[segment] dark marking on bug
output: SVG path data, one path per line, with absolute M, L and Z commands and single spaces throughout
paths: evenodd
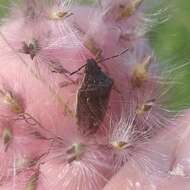
M 79 131 L 83 134 L 90 134 L 95 133 L 98 129 L 105 116 L 108 104 L 109 98 L 113 84 L 113 80 L 106 75 L 97 64 L 97 62 L 93 59 L 88 59 L 85 68 L 85 75 L 80 88 L 78 91 L 77 98 L 76 116 L 78 125 L 79 125 Z

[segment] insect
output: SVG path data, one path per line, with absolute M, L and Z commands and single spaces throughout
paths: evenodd
M 96 132 L 104 118 L 107 109 L 109 98 L 113 84 L 113 80 L 110 78 L 103 72 L 94 59 L 88 59 L 86 64 L 85 67 L 85 75 L 81 86 L 78 91 L 77 98 L 76 116 L 78 125 L 79 125 L 79 131 L 83 134 L 87 133 L 90 134 Z
M 85 68 L 85 75 L 82 82 L 81 86 L 78 91 L 77 96 L 77 100 L 76 113 L 77 123 L 79 127 L 79 131 L 83 134 L 91 134 L 95 133 L 98 129 L 104 118 L 106 113 L 110 95 L 113 85 L 113 80 L 108 76 L 104 73 L 98 65 L 98 63 L 106 61 L 119 56 L 123 54 L 129 50 L 127 49 L 121 52 L 121 53 L 97 62 L 96 61 L 95 59 L 87 59 L 87 62 L 75 71 L 70 73 L 70 75 L 76 74 L 78 72 L 83 68 Z

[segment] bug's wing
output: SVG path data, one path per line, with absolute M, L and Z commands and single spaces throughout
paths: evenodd
M 113 83 L 111 79 L 105 75 L 101 70 L 98 75 L 91 80 L 89 82 L 89 80 L 88 76 L 86 76 L 78 93 L 77 100 L 77 108 L 76 113 L 77 121 L 79 126 L 79 130 L 83 132 L 84 133 L 89 132 L 87 133 L 92 133 L 96 131 L 99 127 L 104 118 L 105 114 L 106 114 L 107 106 L 109 99 L 110 94 Z

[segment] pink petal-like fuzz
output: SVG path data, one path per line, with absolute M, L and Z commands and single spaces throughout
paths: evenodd
M 190 140 L 188 137 L 189 135 L 189 111 L 182 117 L 176 121 L 178 127 L 173 127 L 169 129 L 163 133 L 159 133 L 157 138 L 152 139 L 151 144 L 148 144 L 144 147 L 140 147 L 142 148 L 141 155 L 138 157 L 138 153 L 118 172 L 106 186 L 105 189 L 106 190 L 118 189 L 123 190 L 127 189 L 131 190 L 135 189 L 146 190 L 156 190 L 154 189 L 162 190 L 171 188 L 176 190 L 185 189 L 183 190 L 189 189 L 190 185 L 189 176 L 190 178 L 190 173 L 189 169 L 190 165 L 189 160 L 190 158 L 188 153 Z
M 174 181 L 172 174 L 184 167 L 184 177 L 188 176 L 189 169 L 188 162 L 189 155 L 187 152 L 189 144 L 188 135 L 184 135 L 183 139 L 175 132 L 183 130 L 175 122 L 177 115 L 170 111 L 164 101 L 170 87 L 170 73 L 165 72 L 158 63 L 144 35 L 149 28 L 149 20 L 145 17 L 143 0 L 103 0 L 91 7 L 72 4 L 70 0 L 22 0 L 17 4 L 12 5 L 9 18 L 5 19 L 0 29 L 0 177 L 0 190 L 102 190 L 108 182 L 108 188 L 118 189 L 118 181 L 122 188 L 152 190 L 157 183 L 162 188 L 170 183 L 169 178 L 161 180 L 169 175 Z M 179 185 L 185 179 L 177 178 Z M 116 174 L 113 181 L 109 182 L 110 178 Z M 178 153 L 175 162 L 172 157 Z M 188 134 L 189 129 L 185 129 Z

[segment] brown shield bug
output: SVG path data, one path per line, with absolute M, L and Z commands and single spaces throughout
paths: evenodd
M 78 69 L 70 74 L 71 75 L 75 74 L 81 70 L 83 68 L 85 68 L 85 75 L 82 82 L 81 86 L 78 91 L 77 96 L 77 100 L 76 113 L 77 123 L 79 127 L 79 131 L 83 134 L 92 134 L 96 132 L 104 119 L 106 113 L 110 95 L 113 85 L 113 80 L 102 71 L 98 64 L 111 59 L 119 56 L 123 54 L 129 50 L 125 49 L 124 51 L 119 54 L 113 56 L 102 60 L 97 62 L 96 61 L 95 59 L 87 59 L 87 62 Z
M 91 134 L 95 132 L 96 132 L 99 127 L 105 116 L 108 104 L 109 98 L 113 84 L 113 80 L 110 78 L 103 72 L 94 59 L 88 59 L 86 64 L 85 67 L 85 75 L 81 86 L 78 91 L 77 98 L 76 116 L 78 125 L 79 125 L 79 131 L 84 134 L 85 133 Z

